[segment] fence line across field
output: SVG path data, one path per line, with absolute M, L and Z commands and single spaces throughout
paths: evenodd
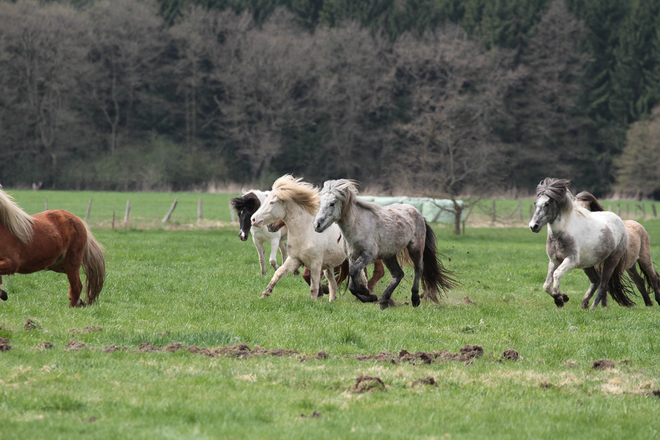
M 479 224 L 479 217 L 492 225 L 498 224 L 502 225 L 520 223 L 524 224 L 526 221 L 523 215 L 523 200 L 493 199 L 478 201 L 461 213 L 461 222 L 463 233 L 465 233 L 465 224 L 473 213 L 472 220 Z M 453 203 L 449 200 L 425 198 L 360 196 L 367 200 L 383 205 L 395 203 L 408 203 L 420 209 L 429 223 L 454 223 L 454 217 Z M 617 202 L 607 204 L 607 210 L 615 213 L 625 219 L 634 218 L 638 219 L 659 218 L 655 203 L 649 202 Z M 176 197 L 160 221 L 164 225 L 170 221 L 180 200 Z M 204 204 L 203 197 L 197 197 L 196 217 L 198 224 L 204 220 Z M 132 200 L 128 199 L 126 203 L 123 225 L 127 228 L 131 221 Z M 85 222 L 89 223 L 92 212 L 93 199 L 89 197 L 84 218 Z M 235 211 L 229 202 L 227 207 L 232 222 L 238 221 Z M 529 207 L 529 219 L 534 214 L 533 200 L 526 199 Z M 115 228 L 116 212 L 112 210 L 111 228 Z M 49 207 L 49 200 L 45 197 L 44 204 L 46 211 Z M 647 216 L 646 203 L 650 204 L 650 209 Z M 460 201 L 461 206 L 468 206 Z

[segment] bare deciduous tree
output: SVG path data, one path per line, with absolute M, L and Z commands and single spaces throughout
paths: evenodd
M 509 55 L 500 51 L 486 51 L 468 39 L 461 28 L 450 26 L 436 32 L 426 34 L 421 41 L 405 35 L 395 46 L 397 58 L 396 75 L 411 86 L 412 120 L 397 127 L 401 151 L 395 166 L 402 185 L 427 197 L 447 197 L 454 203 L 455 233 L 460 235 L 460 221 L 463 210 L 469 206 L 458 202 L 459 194 L 471 188 L 482 194 L 500 185 L 502 177 L 503 150 L 499 139 L 492 133 L 494 125 L 504 118 L 503 98 L 509 87 L 517 81 L 519 73 L 509 70 Z

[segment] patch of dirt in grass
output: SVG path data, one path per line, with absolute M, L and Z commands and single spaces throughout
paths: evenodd
M 41 325 L 35 320 L 28 318 L 24 326 L 24 330 L 29 331 L 34 330 L 38 330 L 42 329 Z
M 419 351 L 411 353 L 406 350 L 401 350 L 397 356 L 388 352 L 381 352 L 375 355 L 347 355 L 346 358 L 353 358 L 362 361 L 368 361 L 375 360 L 375 361 L 392 363 L 405 362 L 427 364 L 451 361 L 463 361 L 470 362 L 475 358 L 483 356 L 484 351 L 482 347 L 478 345 L 466 345 L 460 349 L 460 353 L 455 353 L 445 350 L 430 352 L 425 352 Z
M 160 348 L 155 346 L 149 342 L 145 342 L 138 345 L 137 353 L 138 352 L 157 352 L 162 350 Z
M 594 361 L 592 367 L 595 369 L 605 369 L 614 368 L 616 364 L 612 361 L 607 359 L 600 359 L 602 360 L 598 360 Z
M 46 342 L 48 341 L 40 343 L 37 347 L 37 349 L 42 350 L 48 349 L 52 349 L 53 348 L 53 344 L 50 342 Z
M 571 359 L 568 359 L 563 365 L 563 366 L 570 367 L 577 367 L 579 366 L 576 362 Z
M 322 414 L 314 410 L 312 414 L 308 416 L 304 414 L 302 414 L 301 413 L 300 418 L 320 418 Z
M 66 350 L 73 351 L 90 349 L 89 348 L 86 344 L 73 340 L 71 340 L 66 344 L 65 349 Z
M 519 359 L 519 354 L 516 350 L 510 349 L 506 349 L 502 354 L 502 359 L 505 360 L 510 360 L 515 361 Z
M 652 396 L 660 398 L 660 389 L 655 389 L 657 390 L 653 390 L 651 393 Z
M 379 377 L 363 376 L 359 376 L 356 380 L 355 386 L 350 390 L 358 393 L 366 392 L 379 391 L 386 391 L 386 387 L 383 381 Z
M 418 379 L 408 384 L 409 388 L 415 388 L 428 386 L 437 387 L 438 385 L 434 377 L 430 376 L 427 377 Z
M 102 331 L 102 328 L 98 326 L 90 326 L 86 327 L 82 330 L 74 329 L 70 329 L 69 332 L 75 334 L 84 334 L 95 331 Z
M 14 347 L 9 346 L 9 342 L 8 340 L 4 338 L 0 338 L 0 352 L 4 352 L 8 351 Z
M 116 351 L 127 351 L 127 348 L 114 345 L 109 345 L 111 346 L 105 346 L 102 350 L 106 353 L 112 353 Z

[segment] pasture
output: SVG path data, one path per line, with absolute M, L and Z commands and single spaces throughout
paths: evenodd
M 655 438 L 659 437 L 660 378 L 660 305 L 624 308 L 610 301 L 608 309 L 582 310 L 579 302 L 589 283 L 582 271 L 572 271 L 562 280 L 562 289 L 571 299 L 561 310 L 541 288 L 546 275 L 545 230 L 535 235 L 525 227 L 468 229 L 467 236 L 453 236 L 451 226 L 434 227 L 444 262 L 462 284 L 438 305 L 402 306 L 380 311 L 377 304 L 361 304 L 342 288 L 336 303 L 309 300 L 309 288 L 298 275 L 282 278 L 270 298 L 259 298 L 274 269 L 262 278 L 253 244 L 237 239 L 238 227 L 229 223 L 228 195 L 204 195 L 205 220 L 201 227 L 195 226 L 198 195 L 40 192 L 9 191 L 29 214 L 42 210 L 46 194 L 51 208 L 65 208 L 84 218 L 88 197 L 95 199 L 90 220 L 95 237 L 107 248 L 107 281 L 95 307 L 68 309 L 66 277 L 49 272 L 3 278 L 10 299 L 0 304 L 0 335 L 13 348 L 0 353 L 0 439 L 48 438 L 249 438 L 489 438 Z M 399 352 L 459 351 L 466 344 L 483 346 L 484 355 L 475 359 L 426 362 L 397 359 Z M 660 261 L 660 221 L 642 222 L 650 234 L 654 261 Z M 107 228 L 113 209 L 122 220 L 127 197 L 132 200 L 130 227 Z M 237 344 L 282 351 L 248 356 L 237 347 L 232 354 L 213 349 Z M 411 269 L 406 267 L 406 276 L 392 297 L 399 302 L 410 301 Z M 383 382 L 370 389 L 354 389 L 359 376 L 379 377 Z M 176 195 L 180 199 L 169 226 L 162 227 L 159 222 Z M 614 368 L 594 369 L 593 362 L 604 358 L 614 362 Z M 504 350 L 515 349 L 521 357 L 514 361 L 501 359 Z M 415 382 L 433 376 L 437 386 Z M 360 357 L 384 352 L 383 360 Z M 376 289 L 379 294 L 389 280 L 387 275 Z

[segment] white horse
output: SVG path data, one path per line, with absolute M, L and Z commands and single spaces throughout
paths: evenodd
M 253 242 L 258 252 L 260 268 L 262 276 L 266 274 L 265 254 L 264 243 L 269 242 L 271 246 L 269 260 L 270 265 L 276 270 L 280 267 L 277 263 L 277 250 L 280 250 L 282 257 L 282 263 L 287 259 L 287 245 L 285 241 L 287 238 L 287 228 L 284 227 L 275 232 L 270 232 L 266 226 L 259 226 L 252 229 L 252 234 Z M 242 241 L 246 241 L 251 230 L 251 217 L 258 209 L 267 198 L 268 192 L 256 190 L 245 191 L 241 197 L 231 199 L 232 206 L 236 209 L 238 215 L 240 228 L 239 237 Z
M 569 180 L 547 178 L 538 184 L 534 215 L 529 224 L 531 231 L 538 233 L 546 223 L 548 227 L 546 250 L 549 260 L 548 274 L 543 286 L 544 290 L 553 297 L 556 305 L 561 308 L 568 300 L 568 296 L 559 291 L 560 281 L 564 274 L 575 268 L 583 269 L 591 283 L 582 301 L 582 307 L 587 308 L 594 291 L 599 291 L 591 308 L 595 309 L 601 301 L 606 306 L 608 286 L 611 295 L 620 305 L 627 306 L 635 305 L 629 297 L 632 292 L 621 280 L 622 273 L 625 269 L 621 263 L 628 245 L 628 234 L 622 220 L 616 215 L 610 212 L 591 212 L 577 205 L 568 189 Z M 602 263 L 602 271 L 600 276 L 594 267 Z
M 260 207 L 252 216 L 251 221 L 253 226 L 263 226 L 282 219 L 288 228 L 288 257 L 281 267 L 277 270 L 263 293 L 262 298 L 270 295 L 274 287 L 281 277 L 297 269 L 304 264 L 310 271 L 310 292 L 312 300 L 318 297 L 321 272 L 324 273 L 329 285 L 329 301 L 336 300 L 337 284 L 333 272 L 333 268 L 340 265 L 347 259 L 342 246 L 341 232 L 337 226 L 330 228 L 322 234 L 317 234 L 312 227 L 312 223 L 319 206 L 319 197 L 318 190 L 310 184 L 294 178 L 290 175 L 285 175 L 276 180 L 270 193 Z

